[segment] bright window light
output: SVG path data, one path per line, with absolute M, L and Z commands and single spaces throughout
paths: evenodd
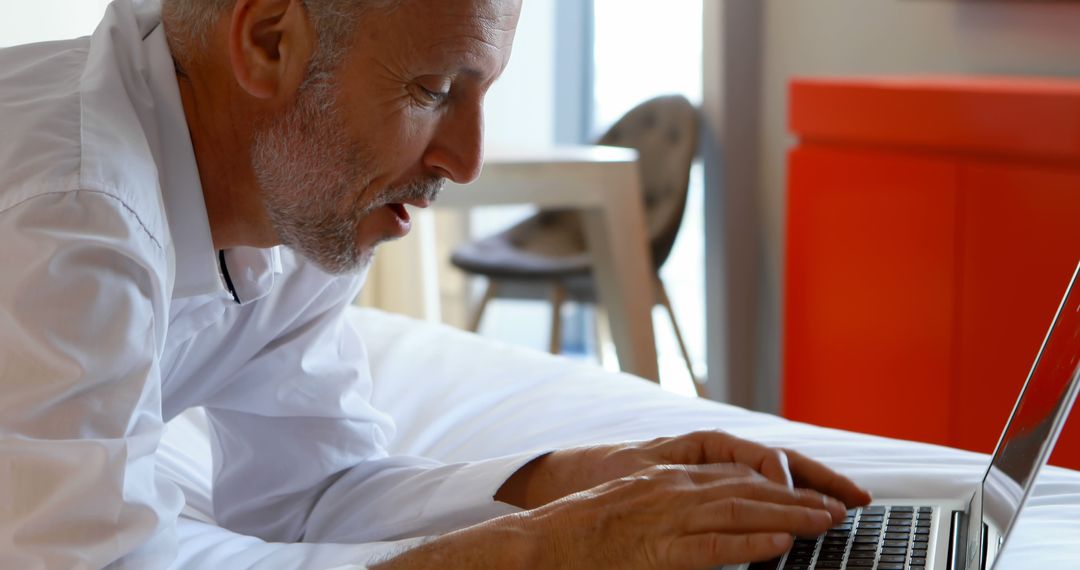
M 594 66 L 595 72 L 593 122 L 590 129 L 595 139 L 626 112 L 638 104 L 657 95 L 681 94 L 697 105 L 702 98 L 703 0 L 594 0 Z M 698 376 L 705 376 L 703 177 L 701 167 L 694 167 L 685 215 L 675 246 L 661 273 Z M 694 389 L 666 313 L 658 307 L 654 311 L 661 383 L 667 390 L 687 395 L 694 395 Z
M 594 134 L 598 134 L 636 104 L 659 94 L 683 94 L 695 104 L 700 103 L 702 90 L 702 0 L 595 0 L 595 87 Z

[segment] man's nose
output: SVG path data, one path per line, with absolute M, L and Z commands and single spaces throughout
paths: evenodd
M 477 104 L 464 108 L 459 108 L 443 117 L 424 157 L 425 166 L 434 171 L 437 175 L 459 184 L 465 184 L 474 180 L 480 175 L 483 161 L 483 113 L 482 104 Z

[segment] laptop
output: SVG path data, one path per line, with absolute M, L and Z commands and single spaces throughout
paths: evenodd
M 728 570 L 810 570 L 815 569 L 910 570 L 988 570 L 994 567 L 1033 485 L 1037 473 L 1047 461 L 1080 389 L 1080 290 L 1078 265 L 1004 430 L 980 485 L 975 488 L 971 496 L 951 501 L 910 499 L 878 501 L 869 506 L 850 510 L 844 522 L 817 538 L 797 538 L 790 552 L 774 560 L 724 567 Z

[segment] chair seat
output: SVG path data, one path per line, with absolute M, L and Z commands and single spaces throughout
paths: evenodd
M 691 103 L 681 96 L 662 96 L 647 101 L 630 110 L 599 140 L 599 144 L 631 148 L 638 152 L 642 195 L 651 261 L 654 268 L 660 268 L 671 251 L 685 208 L 690 169 L 696 149 L 698 136 L 698 115 Z M 462 245 L 451 256 L 451 263 L 466 272 L 496 279 L 563 281 L 567 277 L 591 274 L 592 263 L 584 238 L 583 222 L 577 210 L 544 210 L 498 234 Z
M 532 299 L 547 298 L 552 306 L 551 351 L 558 354 L 561 344 L 561 307 L 566 300 L 595 303 L 598 292 L 592 272 L 593 261 L 585 244 L 583 218 L 574 210 L 544 210 L 498 234 L 462 245 L 451 255 L 451 263 L 468 273 L 487 277 L 488 286 L 470 319 L 470 330 L 477 331 L 486 306 L 494 298 Z M 653 288 L 656 301 L 667 309 L 688 368 L 694 378 L 693 365 L 680 332 L 667 294 L 657 272 L 670 253 L 683 217 L 690 172 L 698 141 L 698 114 L 692 104 L 682 96 L 663 96 L 646 101 L 627 112 L 598 142 L 603 145 L 631 148 L 638 152 L 641 196 L 645 212 L 645 227 L 654 274 Z
M 541 212 L 495 235 L 467 243 L 455 250 L 451 258 L 452 264 L 468 272 L 497 278 L 521 280 L 559 280 L 575 276 L 587 276 L 593 271 L 591 257 L 587 250 L 577 214 L 567 210 Z

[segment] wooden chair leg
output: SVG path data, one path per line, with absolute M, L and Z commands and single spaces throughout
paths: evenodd
M 698 378 L 694 371 L 692 360 L 686 346 L 679 326 L 664 285 L 661 279 L 657 275 L 656 284 L 659 299 L 669 315 L 678 344 L 696 390 L 698 396 L 703 398 L 707 397 L 705 386 Z
M 561 314 L 561 310 L 566 298 L 566 288 L 560 283 L 555 283 L 552 290 L 551 299 L 552 311 L 550 341 L 550 352 L 558 355 L 561 351 L 561 325 L 562 321 Z
M 469 329 L 473 332 L 478 332 L 482 317 L 490 300 L 497 294 L 498 284 L 494 279 L 489 279 L 485 292 L 479 304 L 474 309 L 470 319 Z

